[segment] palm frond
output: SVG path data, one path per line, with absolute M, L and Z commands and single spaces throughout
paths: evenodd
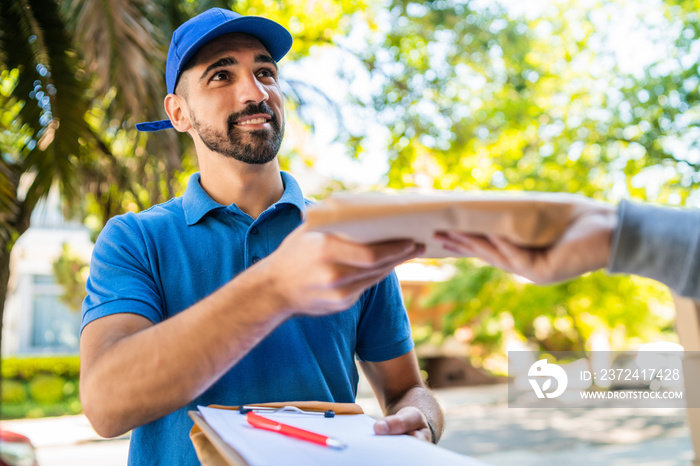
M 17 69 L 19 74 L 13 94 L 19 99 L 26 102 L 19 115 L 21 119 L 32 127 L 36 134 L 44 127 L 40 122 L 41 110 L 34 99 L 36 95 L 35 89 L 46 89 L 48 82 L 46 75 L 42 75 L 36 67 L 43 60 L 41 37 L 35 33 L 36 25 L 33 17 L 33 13 L 24 0 L 9 2 L 0 2 L 0 19 L 2 27 L 3 65 L 8 69 Z
M 72 45 L 72 38 L 66 28 L 57 3 L 51 0 L 22 0 L 28 23 L 34 36 L 36 69 L 41 76 L 42 90 L 34 93 L 34 98 L 41 108 L 38 123 L 40 127 L 36 134 L 37 142 L 27 156 L 23 170 L 34 173 L 35 177 L 25 200 L 30 210 L 38 200 L 47 195 L 54 181 L 58 181 L 63 195 L 68 199 L 77 199 L 77 177 L 82 144 L 90 134 L 84 116 L 89 107 L 85 92 L 85 85 L 77 78 L 80 72 Z M 35 120 L 28 120 L 23 108 L 22 121 L 36 125 Z M 24 108 L 33 106 L 28 102 Z
M 163 72 L 169 34 L 160 28 L 160 21 L 164 18 L 153 3 L 142 0 L 117 0 L 89 1 L 73 0 L 67 10 L 76 34 L 76 42 L 88 70 L 96 75 L 95 91 L 100 95 L 106 94 L 113 85 L 117 90 L 113 116 L 119 119 L 126 117 L 135 120 L 142 118 L 150 119 L 163 117 L 162 100 L 165 95 L 165 85 Z

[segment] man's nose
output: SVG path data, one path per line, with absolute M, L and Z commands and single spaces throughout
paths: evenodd
M 249 102 L 259 103 L 263 101 L 267 101 L 269 97 L 268 93 L 255 75 L 251 73 L 239 81 L 240 85 L 239 90 L 239 98 L 242 103 L 251 103 Z

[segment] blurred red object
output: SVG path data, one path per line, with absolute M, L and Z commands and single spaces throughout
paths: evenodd
M 36 458 L 35 449 L 30 440 L 26 436 L 5 430 L 0 430 L 0 466 L 38 466 Z

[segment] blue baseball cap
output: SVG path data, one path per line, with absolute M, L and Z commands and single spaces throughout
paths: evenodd
M 222 35 L 235 32 L 248 34 L 259 40 L 265 47 L 275 61 L 281 60 L 291 48 L 293 39 L 290 33 L 284 27 L 273 21 L 262 17 L 254 16 L 244 16 L 230 10 L 218 8 L 212 8 L 185 22 L 174 31 L 169 48 L 166 65 L 166 75 L 167 93 L 173 93 L 183 68 L 199 49 L 212 40 Z M 156 131 L 173 127 L 170 119 L 140 123 L 135 126 L 140 131 Z

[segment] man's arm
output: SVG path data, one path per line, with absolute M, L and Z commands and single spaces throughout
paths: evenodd
M 413 350 L 403 355 L 387 361 L 377 362 L 361 362 L 360 365 L 374 391 L 386 417 L 378 421 L 374 427 L 375 433 L 382 435 L 408 434 L 423 440 L 437 443 L 441 436 L 444 428 L 444 415 L 434 396 L 425 386 L 421 377 L 415 353 Z
M 81 334 L 81 399 L 85 413 L 99 434 L 112 437 L 159 418 L 185 405 L 208 388 L 278 326 L 294 314 L 325 315 L 346 309 L 356 301 L 365 289 L 381 280 L 398 264 L 420 254 L 422 249 L 407 240 L 375 245 L 360 245 L 319 233 L 309 233 L 299 228 L 290 235 L 274 253 L 239 275 L 214 293 L 175 316 L 155 325 L 143 317 L 133 314 L 120 314 L 100 318 L 87 325 Z

